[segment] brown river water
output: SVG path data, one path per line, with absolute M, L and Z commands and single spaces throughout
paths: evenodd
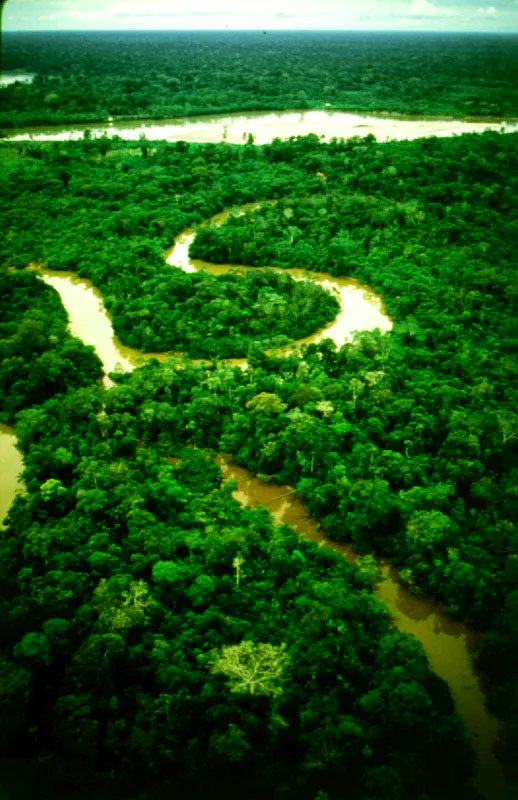
M 109 116 L 104 123 L 89 123 L 3 130 L 7 141 L 45 140 L 62 141 L 83 138 L 84 130 L 88 128 L 93 138 L 105 135 L 136 141 L 143 135 L 149 140 L 208 142 L 226 141 L 235 144 L 243 144 L 251 133 L 257 144 L 267 144 L 277 137 L 282 138 L 313 133 L 325 139 L 375 135 L 378 141 L 412 139 L 428 136 L 445 137 L 469 132 L 480 133 L 487 129 L 510 132 L 518 130 L 518 123 L 514 121 L 408 118 L 391 115 L 379 116 L 328 110 L 259 113 L 253 112 L 248 113 L 155 120 L 113 121 Z
M 475 671 L 471 661 L 478 636 L 466 626 L 443 613 L 437 603 L 414 595 L 398 581 L 396 570 L 386 561 L 380 565 L 384 579 L 376 589 L 376 596 L 387 604 L 397 626 L 420 639 L 433 670 L 449 683 L 457 712 L 466 722 L 477 756 L 476 787 L 487 800 L 505 800 L 507 796 L 503 770 L 495 754 L 501 733 L 501 724 L 486 710 L 481 678 Z M 71 332 L 95 348 L 103 363 L 105 372 L 132 369 L 151 356 L 164 360 L 169 354 L 146 354 L 122 345 L 114 334 L 109 316 L 104 307 L 101 294 L 89 281 L 78 278 L 76 274 L 37 269 L 42 278 L 57 290 L 69 316 Z M 234 496 L 240 503 L 265 506 L 271 509 L 276 521 L 290 524 L 302 535 L 336 551 L 354 562 L 353 548 L 329 540 L 290 487 L 264 483 L 222 455 L 219 460 L 225 478 L 237 480 L 238 488 Z M 387 333 L 393 325 L 385 313 L 381 299 L 368 288 L 351 279 L 294 269 L 286 270 L 297 279 L 313 278 L 336 293 L 341 305 L 340 312 L 331 325 L 302 341 L 317 342 L 326 337 L 332 338 L 338 347 L 351 340 L 354 331 L 379 328 Z M 0 519 L 4 517 L 16 490 L 20 485 L 17 478 L 22 465 L 13 430 L 0 425 Z M 202 270 L 215 274 L 248 267 L 231 265 L 214 265 L 189 259 L 188 248 L 195 235 L 194 229 L 187 229 L 178 236 L 173 247 L 166 256 L 168 264 L 186 271 Z M 227 211 L 211 219 L 216 224 L 222 224 L 230 213 L 242 213 L 251 206 Z M 234 359 L 234 363 L 246 369 L 246 359 Z
M 13 429 L 5 425 L 0 424 L 0 529 L 7 513 L 13 497 L 17 489 L 21 489 L 22 485 L 18 478 L 22 468 L 22 462 L 21 455 L 15 446 L 16 441 L 16 437 Z

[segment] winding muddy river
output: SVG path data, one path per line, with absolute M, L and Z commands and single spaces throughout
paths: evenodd
M 457 712 L 465 721 L 472 738 L 477 757 L 476 787 L 487 800 L 504 800 L 506 788 L 503 772 L 494 752 L 500 733 L 500 723 L 486 710 L 481 682 L 471 663 L 471 657 L 476 645 L 477 635 L 466 626 L 446 616 L 435 602 L 415 596 L 398 582 L 396 570 L 385 562 L 380 564 L 384 579 L 376 590 L 376 596 L 387 603 L 398 627 L 416 636 L 423 645 L 432 669 L 449 683 Z M 73 273 L 38 270 L 44 280 L 58 291 L 69 316 L 71 332 L 96 348 L 106 371 L 130 370 L 151 355 L 164 361 L 168 354 L 145 354 L 122 345 L 114 335 L 110 319 L 98 290 L 88 281 L 79 278 Z M 219 460 L 225 479 L 234 478 L 237 482 L 236 500 L 246 504 L 270 507 L 277 522 L 289 523 L 302 535 L 336 551 L 353 561 L 355 557 L 352 547 L 328 540 L 290 487 L 263 483 L 223 455 Z M 302 341 L 317 342 L 326 337 L 332 338 L 339 347 L 352 338 L 354 331 L 378 328 L 387 332 L 393 325 L 384 312 L 382 301 L 372 291 L 353 280 L 293 269 L 285 270 L 298 279 L 313 278 L 338 295 L 341 306 L 338 316 L 329 326 Z M 14 432 L 5 426 L 0 426 L 0 463 L 2 470 L 0 489 L 0 519 L 4 516 L 18 485 L 16 476 L 20 473 L 20 456 L 15 447 Z M 215 265 L 190 259 L 187 251 L 195 235 L 194 229 L 187 229 L 179 235 L 167 256 L 168 263 L 187 272 L 202 270 L 216 274 L 236 269 L 243 270 L 248 268 L 232 265 Z M 211 221 L 221 225 L 231 213 L 243 213 L 243 209 L 235 209 L 215 216 Z M 233 362 L 246 368 L 246 359 L 237 359 Z
M 47 283 L 57 290 L 69 315 L 71 332 L 86 344 L 94 346 L 103 364 L 105 372 L 131 369 L 151 357 L 163 361 L 170 356 L 166 353 L 146 353 L 124 346 L 114 334 L 109 314 L 105 309 L 101 294 L 89 280 L 79 278 L 74 272 L 56 271 L 33 267 Z M 311 279 L 319 283 L 326 289 L 336 294 L 340 304 L 340 311 L 334 320 L 326 327 L 298 342 L 302 344 L 317 343 L 324 338 L 332 338 L 339 348 L 346 342 L 351 340 L 355 331 L 379 329 L 385 332 L 392 328 L 392 322 L 385 313 L 381 299 L 370 289 L 352 278 L 337 278 L 327 273 L 306 271 L 298 268 L 287 269 L 269 267 L 278 272 L 288 273 L 298 280 Z M 173 246 L 166 254 L 167 263 L 186 272 L 202 271 L 215 275 L 231 271 L 243 271 L 258 268 L 229 264 L 214 264 L 190 258 L 188 250 L 196 234 L 194 228 L 188 228 L 178 235 Z M 250 204 L 216 214 L 206 222 L 221 226 L 231 215 L 239 215 L 254 208 L 258 204 Z M 227 363 L 246 367 L 246 358 L 229 359 Z
M 155 120 L 113 121 L 109 118 L 103 123 L 63 125 L 17 129 L 4 129 L 6 140 L 17 141 L 35 140 L 48 141 L 60 141 L 82 139 L 86 128 L 93 139 L 105 135 L 109 137 L 118 136 L 127 140 L 137 140 L 143 135 L 149 140 L 208 142 L 227 141 L 234 144 L 243 144 L 251 133 L 257 144 L 267 144 L 277 137 L 284 138 L 312 133 L 325 139 L 375 135 L 378 141 L 412 139 L 428 136 L 443 137 L 471 132 L 480 133 L 487 129 L 508 132 L 518 131 L 518 125 L 516 121 L 409 118 L 386 115 L 379 116 L 330 110 L 316 111 L 292 111 L 273 113 L 248 113 Z

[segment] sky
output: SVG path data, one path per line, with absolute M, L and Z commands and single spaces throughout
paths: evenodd
M 257 3 L 243 0 L 154 0 L 26 0 L 8 0 L 4 10 L 4 31 L 40 30 L 248 30 L 376 30 L 518 32 L 518 0 L 387 0 L 295 0 L 261 0 Z

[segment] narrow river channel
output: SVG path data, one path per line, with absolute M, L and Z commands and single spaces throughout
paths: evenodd
M 435 602 L 415 596 L 398 581 L 396 570 L 387 563 L 380 563 L 384 579 L 376 589 L 376 596 L 387 603 L 397 626 L 402 630 L 411 633 L 421 641 L 433 670 L 449 684 L 457 712 L 465 721 L 472 738 L 477 757 L 476 787 L 487 800 L 505 800 L 506 786 L 502 769 L 494 753 L 501 727 L 499 723 L 486 709 L 481 682 L 471 663 L 471 656 L 476 645 L 477 635 L 466 626 L 446 616 Z M 38 270 L 46 282 L 56 288 L 69 315 L 71 332 L 96 348 L 107 373 L 116 369 L 130 370 L 151 355 L 123 346 L 114 335 L 110 319 L 104 307 L 100 293 L 89 282 L 69 273 Z M 234 478 L 239 485 L 234 498 L 245 504 L 262 505 L 271 509 L 276 521 L 291 524 L 300 534 L 336 551 L 354 562 L 355 555 L 351 547 L 331 541 L 322 533 L 317 522 L 310 518 L 305 507 L 288 487 L 263 483 L 243 468 L 234 465 L 229 458 L 221 456 L 219 460 L 225 479 Z M 341 307 L 338 317 L 328 326 L 303 342 L 317 342 L 326 337 L 332 338 L 339 347 L 352 338 L 354 331 L 378 328 L 388 332 L 393 324 L 384 312 L 381 299 L 370 290 L 351 279 L 344 279 L 321 273 L 312 274 L 304 270 L 285 270 L 298 279 L 314 278 L 337 294 Z M 2 468 L 2 480 L 0 486 L 0 518 L 5 514 L 17 487 L 17 476 L 20 471 L 20 457 L 14 445 L 15 439 L 13 430 L 3 426 L 0 430 L 0 461 Z M 167 262 L 186 271 L 203 270 L 218 274 L 236 268 L 235 265 L 214 265 L 189 259 L 188 248 L 195 235 L 193 228 L 180 233 L 167 256 Z M 211 221 L 221 225 L 230 213 L 242 213 L 242 208 L 216 215 Z M 233 362 L 246 369 L 246 359 L 237 359 Z M 155 354 L 162 361 L 168 354 Z

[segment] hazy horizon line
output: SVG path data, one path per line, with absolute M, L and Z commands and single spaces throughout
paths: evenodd
M 324 33 L 352 33 L 417 35 L 425 35 L 434 34 L 463 36 L 464 35 L 485 36 L 502 35 L 518 37 L 518 31 L 498 30 L 483 31 L 474 29 L 464 31 L 452 29 L 448 30 L 440 29 L 416 30 L 356 28 L 304 28 L 268 29 L 258 28 L 240 29 L 224 27 L 211 29 L 167 28 L 120 29 L 116 28 L 99 29 L 91 28 L 80 29 L 74 28 L 47 29 L 43 30 L 37 29 L 3 30 L 3 36 L 22 34 L 55 34 L 68 33 L 83 34 L 87 33 L 92 34 L 114 33 L 121 34 L 150 33 L 194 33 L 199 34 L 222 33 L 234 34 L 249 33 L 277 34 Z

